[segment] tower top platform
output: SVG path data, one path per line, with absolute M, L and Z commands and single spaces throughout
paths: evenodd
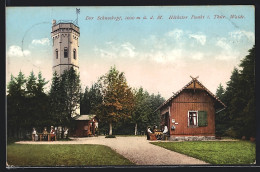
M 56 20 L 53 20 L 52 25 L 52 30 L 51 34 L 52 33 L 56 31 L 61 30 L 63 31 L 65 29 L 71 29 L 78 33 L 78 34 L 80 33 L 80 29 L 79 28 L 72 20 L 59 20 L 57 23 Z

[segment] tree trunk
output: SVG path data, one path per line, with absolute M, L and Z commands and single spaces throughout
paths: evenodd
M 135 135 L 137 135 L 137 122 L 135 125 Z
M 109 135 L 112 135 L 112 122 L 110 122 L 109 125 Z

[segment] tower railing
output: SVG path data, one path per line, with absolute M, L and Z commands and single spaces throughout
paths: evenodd
M 72 23 L 77 26 L 78 26 L 78 24 L 76 20 L 60 20 L 56 22 L 56 24 L 65 23 Z
M 52 28 L 52 33 L 57 30 L 61 28 L 66 27 L 66 28 L 69 27 L 76 31 L 79 35 L 79 26 L 75 24 L 75 20 L 73 23 L 73 20 L 59 20 L 58 22 L 54 21 Z

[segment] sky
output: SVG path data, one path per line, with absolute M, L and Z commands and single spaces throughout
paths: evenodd
M 198 80 L 214 94 L 220 82 L 225 88 L 233 70 L 248 53 L 255 43 L 255 6 L 232 5 L 234 6 L 176 6 L 102 7 L 88 7 L 84 6 L 72 7 L 6 7 L 6 83 L 10 81 L 11 74 L 17 76 L 21 70 L 27 78 L 32 70 L 37 75 L 40 70 L 44 78 L 49 81 L 45 90 L 49 90 L 52 76 L 52 43 L 51 32 L 52 20 L 76 20 L 76 8 L 81 9 L 78 18 L 78 24 L 80 28 L 79 49 L 79 65 L 80 77 L 83 90 L 97 81 L 99 77 L 107 73 L 111 66 L 115 66 L 120 72 L 124 72 L 129 86 L 133 88 L 142 87 L 150 93 L 160 93 L 166 100 L 179 90 L 191 80 L 191 76 L 195 77 L 199 76 Z M 103 20 L 108 17 L 113 20 Z

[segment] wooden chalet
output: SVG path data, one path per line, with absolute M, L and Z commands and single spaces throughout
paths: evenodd
M 80 115 L 74 118 L 74 119 L 76 123 L 76 127 L 72 135 L 75 137 L 84 137 L 93 136 L 97 134 L 96 131 L 98 127 L 98 118 L 97 120 L 96 115 Z
M 160 110 L 161 120 L 161 125 L 168 125 L 170 140 L 202 140 L 215 139 L 215 116 L 216 112 L 222 110 L 227 106 L 222 102 L 201 83 L 197 79 L 192 77 L 192 80 L 187 84 L 180 90 L 162 104 L 155 110 Z

